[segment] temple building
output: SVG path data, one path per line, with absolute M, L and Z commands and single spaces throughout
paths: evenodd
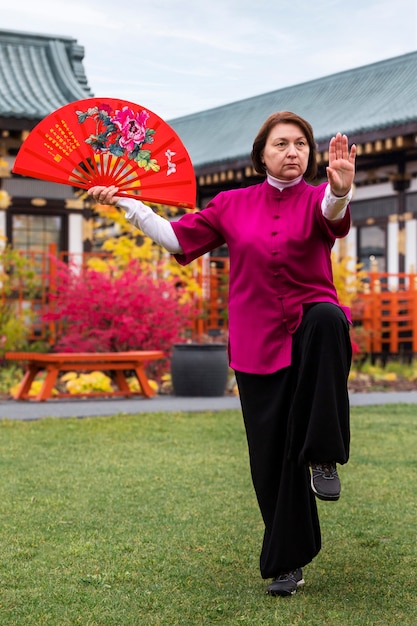
M 54 243 L 59 251 L 68 250 L 78 252 L 83 250 L 83 240 L 88 240 L 89 236 L 85 231 L 85 225 L 90 222 L 82 201 L 78 200 L 74 189 L 68 186 L 12 175 L 11 171 L 16 154 L 29 131 L 48 114 L 72 101 L 90 97 L 91 93 L 83 67 L 84 49 L 74 39 L 0 30 L 0 230 L 15 248 L 36 251 L 46 251 L 49 244 Z
M 343 253 L 358 259 L 367 270 L 373 260 L 379 271 L 396 273 L 417 268 L 417 51 L 408 54 L 281 89 L 174 120 L 171 123 L 188 148 L 197 176 L 198 206 L 203 208 L 218 191 L 259 182 L 259 177 L 253 170 L 249 156 L 253 141 L 262 123 L 271 113 L 281 110 L 293 111 L 308 120 L 313 127 L 318 148 L 319 182 L 326 180 L 325 168 L 328 163 L 328 146 L 330 138 L 339 131 L 348 135 L 350 143 L 356 143 L 358 148 L 357 171 L 352 209 L 353 227 L 342 247 Z
M 211 198 L 221 190 L 250 185 L 260 181 L 251 164 L 250 155 L 253 140 L 264 120 L 277 110 L 292 110 L 312 123 L 318 147 L 319 181 L 325 180 L 329 139 L 340 130 L 358 147 L 357 170 L 352 208 L 353 226 L 346 240 L 339 243 L 339 252 L 359 259 L 367 269 L 372 261 L 383 272 L 408 272 L 417 269 L 417 51 L 411 53 L 334 74 L 168 121 L 184 142 L 195 168 L 197 184 L 197 207 L 203 209 Z M 46 250 L 50 243 L 55 243 L 59 251 L 78 253 L 100 247 L 101 237 L 90 204 L 73 187 L 45 182 L 12 174 L 14 158 L 28 133 L 41 119 L 67 103 L 93 96 L 83 66 L 84 48 L 73 38 L 0 30 L 0 230 L 17 249 Z M 227 255 L 227 249 L 218 253 Z

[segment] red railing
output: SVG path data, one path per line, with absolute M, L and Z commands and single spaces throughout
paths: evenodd
M 193 338 L 198 341 L 205 340 L 227 340 L 228 320 L 227 310 L 228 298 L 228 285 L 230 262 L 229 257 L 212 257 L 206 256 L 198 260 L 198 278 L 201 288 L 201 295 L 197 301 L 197 307 L 198 313 L 192 324 L 194 337 Z
M 370 281 L 365 284 L 364 292 L 358 295 L 353 307 L 354 321 L 362 326 L 364 330 L 364 338 L 367 353 L 379 354 L 383 353 L 392 354 L 417 354 L 417 275 L 413 273 L 392 274 L 388 273 L 370 272 L 368 276 Z

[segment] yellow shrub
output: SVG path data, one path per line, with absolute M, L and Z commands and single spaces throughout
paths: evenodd
M 367 275 L 362 269 L 362 264 L 356 263 L 351 256 L 337 257 L 333 251 L 332 256 L 332 261 L 333 277 L 340 303 L 346 306 L 350 306 L 352 302 L 363 289 L 364 280 Z
M 35 380 L 32 384 L 28 394 L 30 397 L 34 397 L 38 395 L 40 392 L 44 381 L 42 380 Z M 10 390 L 10 394 L 14 397 L 18 396 L 17 395 L 18 390 L 20 386 L 20 382 L 19 384 L 13 386 Z M 57 395 L 58 391 L 54 388 L 52 390 L 52 395 Z
M 61 381 L 66 383 L 66 389 L 71 394 L 80 394 L 94 392 L 112 392 L 113 390 L 111 378 L 99 371 L 94 371 L 90 373 L 84 373 L 78 374 L 74 372 L 69 372 L 61 378 Z
M 384 380 L 389 381 L 396 382 L 398 378 L 396 373 L 392 372 L 390 373 L 386 373 L 384 376 Z
M 126 379 L 130 390 L 133 392 L 140 392 L 141 390 L 141 386 L 140 388 L 139 382 L 136 376 L 133 376 Z M 159 392 L 159 387 L 158 383 L 154 380 L 148 378 L 148 382 L 151 388 L 157 393 Z

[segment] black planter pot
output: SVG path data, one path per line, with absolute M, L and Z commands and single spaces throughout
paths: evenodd
M 171 362 L 171 372 L 173 389 L 176 396 L 189 397 L 206 397 L 223 396 L 225 392 L 229 370 L 227 348 L 226 344 L 211 344 L 174 344 Z

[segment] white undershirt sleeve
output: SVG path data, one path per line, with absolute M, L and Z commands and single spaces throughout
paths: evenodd
M 125 217 L 130 223 L 138 228 L 155 242 L 163 247 L 172 254 L 182 254 L 182 249 L 175 233 L 169 221 L 155 213 L 151 208 L 140 201 L 132 198 L 119 198 L 117 202 L 117 206 L 126 210 Z
M 341 197 L 336 196 L 332 193 L 329 183 L 326 188 L 321 207 L 324 217 L 331 221 L 341 220 L 345 216 L 348 205 L 352 197 L 352 189 L 345 196 Z

